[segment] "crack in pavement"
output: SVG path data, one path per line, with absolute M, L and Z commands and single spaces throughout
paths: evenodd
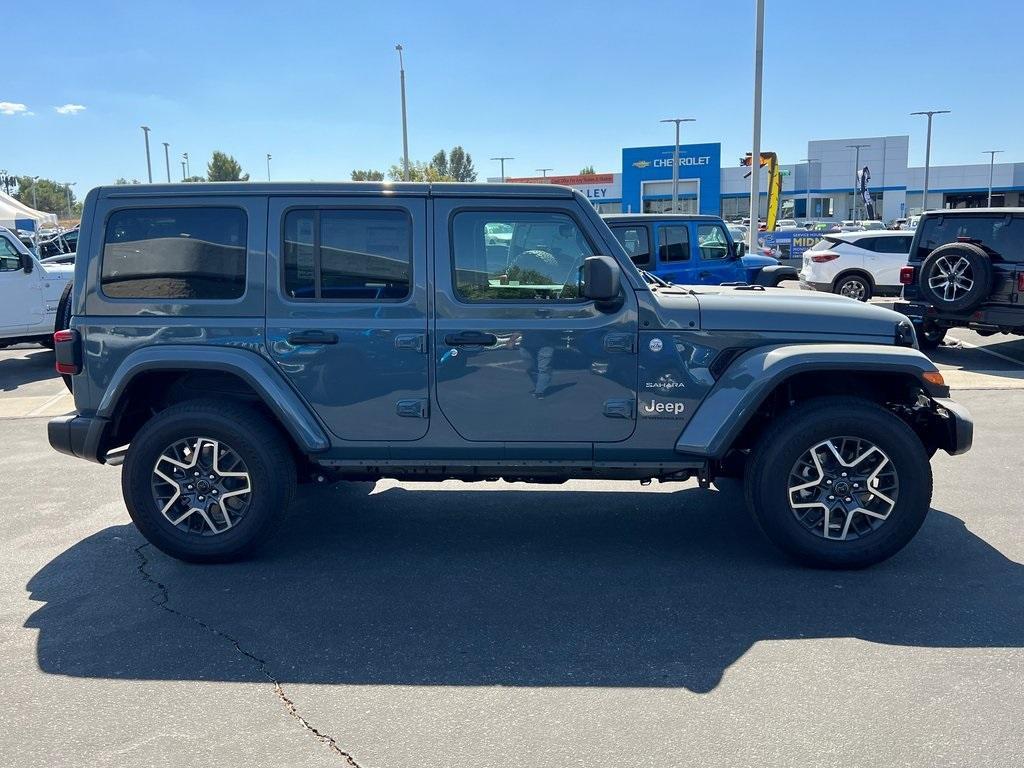
M 272 684 L 276 695 L 290 716 L 299 723 L 301 727 L 341 758 L 349 768 L 361 768 L 351 754 L 340 747 L 334 737 L 319 730 L 301 715 L 293 701 L 285 692 L 280 681 L 269 671 L 266 661 L 242 647 L 238 640 L 230 635 L 191 615 L 171 607 L 169 603 L 169 592 L 166 586 L 146 570 L 148 560 L 141 550 L 150 545 L 146 543 L 133 549 L 139 560 L 137 571 L 144 581 L 158 589 L 158 595 L 151 596 L 151 600 L 161 609 L 180 618 L 195 624 L 210 633 L 227 642 L 240 654 L 256 664 L 260 673 Z

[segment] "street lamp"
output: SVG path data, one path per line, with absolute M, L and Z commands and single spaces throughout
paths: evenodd
M 810 202 L 811 200 L 810 186 L 811 184 L 811 166 L 815 161 L 809 158 L 801 158 L 798 162 L 803 163 L 807 163 L 805 196 L 805 219 L 812 219 Z
M 189 152 L 184 152 L 182 156 L 185 164 L 186 171 L 187 177 L 191 177 L 189 157 Z
M 858 202 L 857 198 L 858 190 L 858 174 L 860 169 L 859 162 L 859 154 L 861 148 L 868 148 L 873 145 L 867 144 L 852 144 L 845 147 L 850 148 L 855 148 L 855 154 L 854 182 L 853 191 L 853 207 L 852 216 L 854 220 L 858 219 L 857 213 L 858 207 Z
M 273 156 L 269 153 L 266 154 L 267 172 L 267 181 L 269 182 L 271 181 L 270 168 L 270 162 Z
M 180 162 L 181 163 L 182 171 L 182 182 L 186 182 L 186 162 L 183 158 Z
M 38 176 L 32 177 L 33 182 L 32 186 L 33 204 L 34 209 L 38 210 L 36 190 L 37 183 L 40 177 Z
M 550 168 L 539 168 L 534 170 L 536 170 L 536 172 L 541 172 L 543 178 L 547 178 L 547 172 L 554 169 Z
M 72 216 L 72 206 L 71 187 L 76 184 L 73 182 L 64 182 L 64 187 L 65 185 L 67 195 L 68 215 L 69 220 Z
M 678 191 L 679 169 L 680 129 L 680 123 L 685 122 L 695 122 L 694 118 L 671 118 L 659 120 L 663 123 L 675 123 L 675 141 L 673 154 L 672 185 L 672 212 L 678 212 Z
M 916 115 L 927 115 L 927 128 L 926 151 L 925 167 L 924 184 L 922 200 L 922 214 L 927 208 L 927 198 L 929 186 L 930 154 L 932 127 L 932 119 L 935 114 L 948 114 L 951 110 L 928 110 L 909 113 L 913 116 Z
M 148 178 L 149 184 L 153 181 L 152 177 L 151 160 L 150 155 L 149 136 L 150 128 L 146 126 L 140 126 L 144 133 L 145 143 Z
M 169 142 L 162 142 L 165 150 L 165 159 L 167 182 L 170 183 L 171 181 L 170 169 L 169 160 Z
M 401 98 L 402 120 L 403 142 L 403 178 L 406 182 L 410 181 L 410 168 L 408 148 L 407 116 L 406 103 L 405 78 L 403 54 L 403 47 L 400 43 L 394 47 L 398 53 L 400 62 L 400 78 Z
M 756 0 L 755 43 L 755 61 L 753 117 L 752 164 L 750 190 L 750 221 L 748 251 L 753 253 L 757 244 L 757 238 L 759 219 L 759 202 L 761 120 L 763 63 L 764 11 L 764 0 Z
M 1002 150 L 987 150 L 982 153 L 990 154 L 990 169 L 988 189 L 988 194 L 987 207 L 992 208 L 992 203 L 993 173 L 994 171 L 994 158 L 995 154 L 1004 152 Z
M 493 161 L 500 161 L 501 167 L 501 181 L 505 183 L 505 161 L 515 159 L 514 157 L 502 156 L 497 157 L 491 157 L 490 159 Z

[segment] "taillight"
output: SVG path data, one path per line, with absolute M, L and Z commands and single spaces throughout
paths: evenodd
M 830 251 L 823 251 L 812 254 L 811 261 L 815 263 L 828 263 L 841 257 L 838 253 Z
M 900 271 L 899 278 L 901 285 L 912 285 L 914 282 L 914 277 L 915 271 L 914 267 L 908 266 L 903 266 Z
M 73 329 L 65 329 L 53 333 L 57 372 L 63 375 L 77 375 L 81 370 L 80 337 L 78 331 Z

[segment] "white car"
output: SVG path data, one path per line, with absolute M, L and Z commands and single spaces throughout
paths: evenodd
M 856 222 L 863 230 L 874 231 L 885 230 L 886 228 L 882 221 L 874 220 L 864 220 Z
M 54 330 L 59 330 L 58 309 L 66 289 L 72 282 L 74 265 L 43 265 L 10 230 L 0 227 L 0 346 L 22 342 L 35 342 L 52 347 Z
M 779 219 L 776 223 L 776 229 L 784 229 L 788 230 L 793 229 L 798 229 L 800 224 L 794 219 Z
M 913 232 L 880 230 L 829 234 L 805 252 L 799 278 L 803 288 L 835 293 L 865 302 L 873 296 L 899 295 L 901 288 L 899 277 L 901 268 L 906 265 L 913 236 Z

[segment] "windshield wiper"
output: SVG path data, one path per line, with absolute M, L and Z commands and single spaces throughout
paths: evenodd
M 668 287 L 673 284 L 646 270 L 641 269 L 640 271 L 645 280 L 650 284 L 658 286 Z

